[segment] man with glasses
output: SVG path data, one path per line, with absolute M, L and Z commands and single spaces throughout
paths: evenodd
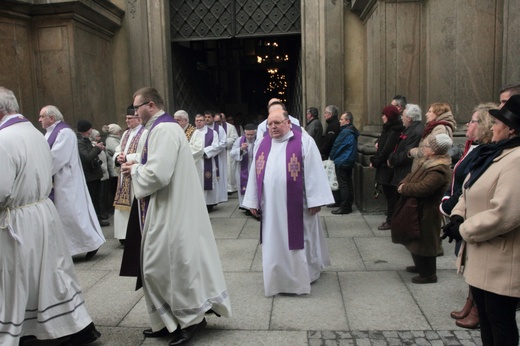
M 164 112 L 164 101 L 156 89 L 146 87 L 134 92 L 133 103 L 136 112 L 148 133 L 141 155 L 141 160 L 126 161 L 121 166 L 122 173 L 131 178 L 134 195 L 139 201 L 139 214 L 138 221 L 130 217 L 129 224 L 139 223 L 142 236 L 138 283 L 142 283 L 143 291 L 149 315 L 151 328 L 142 332 L 147 337 L 171 336 L 170 346 L 185 344 L 200 330 L 206 326 L 205 313 L 213 313 L 227 317 L 231 314 L 230 303 L 212 228 L 208 215 L 205 211 L 204 197 L 189 144 L 182 129 L 169 114 Z
M 115 165 L 119 167 L 125 162 L 135 160 L 140 162 L 140 153 L 143 147 L 147 132 L 141 124 L 140 118 L 135 114 L 135 110 L 132 105 L 127 108 L 126 122 L 128 129 L 122 134 L 120 145 L 116 147 L 114 155 Z M 124 175 L 120 172 L 117 185 L 116 194 L 114 200 L 114 237 L 124 246 L 126 236 L 127 226 L 130 215 L 131 206 L 133 201 L 133 194 L 130 177 Z
M 255 162 L 251 167 L 243 204 L 256 217 L 260 216 L 262 223 L 260 238 L 262 245 L 262 254 L 265 296 L 269 297 L 281 293 L 298 294 L 310 294 L 311 283 L 318 279 L 323 268 L 330 264 L 327 247 L 318 213 L 323 205 L 334 202 L 319 152 L 312 138 L 301 131 L 291 130 L 291 122 L 286 112 L 281 109 L 270 113 L 267 120 L 269 135 L 262 138 L 255 147 Z

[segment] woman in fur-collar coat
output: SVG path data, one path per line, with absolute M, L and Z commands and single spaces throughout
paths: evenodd
M 441 216 L 438 210 L 439 203 L 451 180 L 451 159 L 447 153 L 452 144 L 451 138 L 445 134 L 438 134 L 430 139 L 422 149 L 425 159 L 417 169 L 408 174 L 398 187 L 398 192 L 404 196 L 410 196 L 417 197 L 419 204 L 419 212 L 421 231 L 421 238 L 405 244 L 406 248 L 410 251 L 415 265 L 405 268 L 409 272 L 420 274 L 412 278 L 412 283 L 423 284 L 437 282 L 436 269 L 436 258 L 440 235 L 439 231 L 441 226 Z

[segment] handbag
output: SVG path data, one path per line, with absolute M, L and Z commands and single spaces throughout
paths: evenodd
M 421 216 L 418 199 L 414 197 L 401 196 L 394 208 L 391 225 L 391 238 L 393 243 L 402 244 L 408 244 L 411 240 L 421 239 L 421 229 L 420 224 Z
M 335 165 L 333 160 L 328 159 L 323 161 L 323 165 L 329 182 L 329 185 L 332 191 L 336 191 L 340 188 L 339 187 L 335 170 Z

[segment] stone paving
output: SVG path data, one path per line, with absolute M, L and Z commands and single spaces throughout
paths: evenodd
M 362 214 L 356 210 L 351 214 L 339 216 L 331 215 L 331 209 L 323 208 L 320 214 L 325 228 L 332 264 L 312 286 L 312 294 L 301 296 L 279 295 L 267 299 L 264 295 L 261 260 L 261 247 L 258 243 L 259 223 L 238 209 L 235 193 L 228 202 L 218 205 L 210 215 L 232 304 L 233 316 L 229 318 L 207 317 L 208 326 L 191 340 L 190 345 L 295 345 L 322 346 L 341 345 L 481 345 L 479 330 L 458 329 L 448 312 L 462 307 L 467 294 L 467 287 L 462 277 L 456 274 L 453 244 L 444 244 L 445 256 L 439 257 L 437 263 L 439 283 L 419 286 L 410 282 L 413 275 L 403 269 L 412 263 L 409 253 L 403 246 L 391 243 L 389 231 L 378 231 L 377 227 L 384 219 L 384 215 Z M 102 335 L 92 346 L 139 346 L 168 345 L 169 338 L 145 339 L 141 331 L 149 326 L 142 290 L 134 291 L 135 279 L 118 276 L 123 248 L 113 236 L 112 226 L 103 228 L 107 241 L 95 257 L 86 262 L 81 255 L 74 258 L 77 274 L 83 289 L 87 308 Z M 30 345 L 56 345 L 51 342 L 31 342 Z

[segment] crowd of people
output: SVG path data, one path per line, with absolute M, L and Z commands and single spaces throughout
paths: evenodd
M 325 130 L 316 107 L 307 108 L 304 126 L 288 112 L 283 102 L 274 98 L 267 103 L 267 118 L 243 125 L 223 113 L 210 111 L 194 115 L 194 125 L 184 109 L 168 115 L 161 94 L 149 86 L 136 91 L 125 115 L 126 131 L 116 124 L 105 125 L 97 132 L 89 120 L 80 120 L 73 131 L 56 106 L 43 106 L 38 119 L 45 132 L 44 137 L 20 114 L 15 95 L 3 86 L 0 91 L 0 160 L 6 171 L 6 181 L 0 188 L 0 219 L 8 232 L 1 232 L 0 259 L 13 267 L 8 269 L 21 273 L 18 280 L 10 280 L 3 270 L 0 283 L 6 289 L 0 310 L 0 343 L 13 346 L 30 338 L 63 339 L 65 343 L 82 346 L 100 337 L 88 314 L 75 275 L 71 256 L 83 254 L 90 260 L 105 241 L 101 228 L 110 224 L 108 218 L 113 213 L 114 236 L 124 247 L 120 275 L 136 277 L 136 289 L 142 288 L 149 314 L 150 328 L 143 331 L 145 337 L 171 336 L 170 346 L 184 344 L 206 325 L 207 315 L 230 317 L 231 307 L 209 216 L 218 204 L 228 201 L 229 194 L 238 193 L 238 208 L 259 221 L 265 296 L 311 294 L 311 285 L 331 263 L 319 214 L 326 205 L 335 216 L 353 213 L 354 199 L 353 171 L 357 160 L 358 131 L 352 113 L 331 105 L 324 108 Z M 457 264 L 470 288 L 465 307 L 450 314 L 461 328 L 481 328 L 483 345 L 519 345 L 515 314 L 520 293 L 520 227 L 515 207 L 520 195 L 511 183 L 520 161 L 520 83 L 501 89 L 500 104 L 478 104 L 466 126 L 466 144 L 460 158 L 454 161 L 450 153 L 457 124 L 448 103 L 430 103 L 424 125 L 420 105 L 408 103 L 403 95 L 397 95 L 381 110 L 382 127 L 370 165 L 386 199 L 386 217 L 377 230 L 391 230 L 397 204 L 405 198 L 416 197 L 421 237 L 404 242 L 414 264 L 404 270 L 418 274 L 411 279 L 416 285 L 437 283 L 436 258 L 443 253 L 441 238 L 455 239 Z M 333 160 L 339 189 L 332 191 L 322 161 Z M 60 288 L 49 268 L 60 268 Z M 205 211 L 194 218 L 184 210 Z

